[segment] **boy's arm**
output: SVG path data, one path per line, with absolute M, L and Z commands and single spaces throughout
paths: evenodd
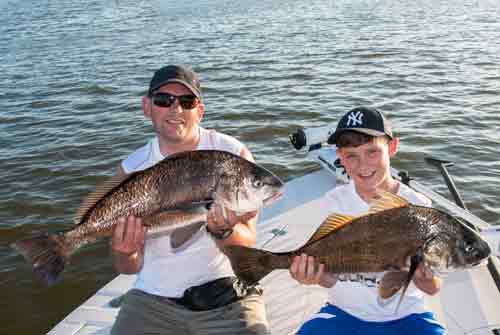
M 426 267 L 421 263 L 417 268 L 413 280 L 415 286 L 423 292 L 429 295 L 433 295 L 437 294 L 440 290 L 442 285 L 442 279 L 436 276 Z M 420 199 L 421 203 L 420 205 L 428 207 L 433 207 L 432 201 L 421 193 L 417 193 Z

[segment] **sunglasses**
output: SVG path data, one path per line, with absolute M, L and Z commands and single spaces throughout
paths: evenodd
M 178 96 L 168 93 L 163 92 L 159 92 L 152 95 L 152 101 L 156 106 L 168 108 L 178 100 L 180 105 L 184 109 L 191 109 L 195 108 L 198 104 L 198 98 L 194 95 L 182 95 Z

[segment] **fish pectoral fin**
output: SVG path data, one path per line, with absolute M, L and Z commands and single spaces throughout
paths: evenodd
M 180 228 L 173 231 L 170 236 L 170 241 L 171 247 L 173 252 L 178 252 L 183 250 L 190 246 L 191 244 L 199 238 L 201 234 L 197 234 L 200 230 L 205 224 L 205 222 L 200 222 Z
M 335 213 L 328 216 L 322 224 L 321 224 L 313 235 L 306 244 L 307 245 L 316 241 L 320 239 L 333 231 L 334 231 L 347 224 L 351 223 L 355 218 L 355 217 Z
M 401 289 L 405 283 L 408 277 L 408 272 L 404 271 L 392 271 L 386 273 L 382 278 L 378 286 L 379 296 L 384 299 L 389 299 Z
M 411 257 L 411 261 L 410 268 L 403 286 L 403 290 L 395 310 L 396 314 L 398 310 L 403 298 L 410 283 L 414 276 L 418 266 L 423 260 L 423 252 L 421 248 L 420 247 L 415 255 Z
M 214 204 L 214 200 L 203 200 L 205 201 L 201 201 L 186 203 L 180 204 L 175 207 L 164 209 L 161 211 L 174 210 L 180 210 L 188 212 L 196 212 L 200 211 L 204 212 L 208 212 L 213 204 Z
M 377 196 L 371 201 L 369 210 L 367 215 L 376 213 L 390 209 L 406 207 L 410 204 L 407 200 L 397 195 L 387 191 L 378 191 Z
M 164 222 L 172 222 L 177 221 L 181 218 L 186 221 L 190 221 L 196 223 L 206 221 L 206 216 L 208 212 L 208 208 L 211 204 L 211 202 L 199 202 L 195 203 L 191 203 L 175 207 L 165 208 L 161 208 L 149 215 L 142 218 L 144 227 L 155 227 L 160 226 Z M 159 231 L 149 236 L 160 236 L 168 233 L 170 230 L 167 229 L 167 233 L 163 233 L 161 229 Z

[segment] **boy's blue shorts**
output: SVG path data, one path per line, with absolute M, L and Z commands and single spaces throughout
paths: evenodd
M 413 314 L 401 319 L 383 322 L 372 322 L 364 321 L 353 316 L 332 305 L 326 304 L 318 313 L 323 314 L 317 316 L 303 324 L 297 332 L 298 335 L 325 335 L 329 334 L 342 335 L 364 335 L 368 334 L 373 335 L 441 335 L 446 333 L 442 325 L 436 321 L 432 313 Z

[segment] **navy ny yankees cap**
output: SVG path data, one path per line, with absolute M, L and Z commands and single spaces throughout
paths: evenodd
M 191 91 L 197 98 L 201 100 L 201 87 L 199 79 L 197 74 L 191 69 L 187 67 L 180 65 L 168 65 L 157 70 L 154 74 L 151 80 L 148 92 L 151 96 L 155 90 L 159 89 L 160 87 L 169 83 L 178 83 L 183 85 Z
M 354 131 L 376 137 L 385 135 L 392 139 L 393 137 L 391 125 L 381 112 L 373 108 L 365 107 L 357 107 L 346 113 L 340 120 L 335 131 L 329 138 L 327 142 L 330 144 L 335 144 L 339 136 L 346 131 Z

